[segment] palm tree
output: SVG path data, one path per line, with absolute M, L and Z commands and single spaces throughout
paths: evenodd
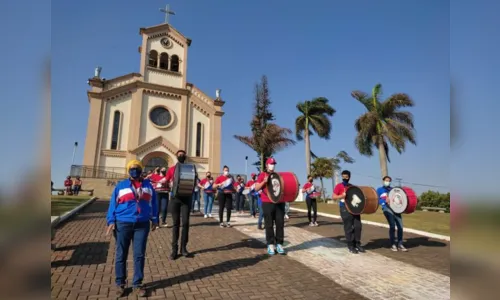
M 416 146 L 415 132 L 413 116 L 409 111 L 401 111 L 401 108 L 409 107 L 413 107 L 414 103 L 408 94 L 398 93 L 392 95 L 384 101 L 380 101 L 382 93 L 382 84 L 377 84 L 373 89 L 371 95 L 360 91 L 352 91 L 351 96 L 366 107 L 367 112 L 358 118 L 355 122 L 355 127 L 357 131 L 357 135 L 355 139 L 355 144 L 361 155 L 369 156 L 373 156 L 373 148 L 378 149 L 382 177 L 388 175 L 388 170 L 387 163 L 390 162 L 389 153 L 389 143 L 400 155 L 405 149 L 407 141 Z
M 329 139 L 331 131 L 331 123 L 328 117 L 331 117 L 336 111 L 328 103 L 328 99 L 322 97 L 316 98 L 302 102 L 297 104 L 297 108 L 301 114 L 295 121 L 295 131 L 297 140 L 305 140 L 306 168 L 308 175 L 311 170 L 311 157 L 310 136 L 316 133 L 320 138 Z
M 337 157 L 332 158 L 333 162 L 334 173 L 332 177 L 333 188 L 335 186 L 337 182 L 336 177 L 338 173 L 338 172 L 342 170 L 341 163 L 347 163 L 351 164 L 355 162 L 355 160 L 351 157 L 350 157 L 346 151 L 339 151 L 336 156 Z
M 310 175 L 314 178 L 319 178 L 320 180 L 321 186 L 321 190 L 322 198 L 325 199 L 325 193 L 323 181 L 323 178 L 332 178 L 334 174 L 334 160 L 333 158 L 321 157 L 317 157 L 311 165 L 311 171 Z

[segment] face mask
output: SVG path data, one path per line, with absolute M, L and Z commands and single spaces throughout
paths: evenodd
M 343 184 L 345 185 L 349 183 L 349 179 L 342 179 Z
M 184 155 L 179 155 L 177 158 L 180 163 L 184 163 L 186 158 L 186 156 Z
M 253 179 L 251 180 L 256 180 L 256 176 L 255 176 L 251 178 Z
M 225 171 L 223 172 L 224 176 L 226 176 L 230 173 L 227 171 Z
M 391 182 L 387 181 L 384 181 L 384 186 L 388 187 L 389 185 L 390 187 Z
M 274 171 L 275 167 L 275 165 L 274 164 L 270 164 L 267 166 L 269 171 Z
M 313 179 L 310 179 L 309 182 L 312 183 L 313 181 Z
M 211 178 L 211 175 L 209 175 L 205 176 L 209 179 Z
M 166 171 L 161 171 L 161 174 L 164 175 L 166 174 Z
M 142 170 L 139 168 L 131 168 L 129 171 L 129 173 L 130 177 L 135 179 L 140 178 L 141 174 L 142 174 Z

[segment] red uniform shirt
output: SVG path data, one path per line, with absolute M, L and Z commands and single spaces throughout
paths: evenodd
M 348 186 L 346 186 L 342 183 L 340 183 L 336 185 L 333 192 L 335 196 L 336 195 L 340 195 L 339 196 L 345 193 L 346 191 Z M 340 199 L 339 204 L 340 206 L 344 206 L 345 204 L 344 199 Z
M 210 178 L 210 180 L 207 178 L 205 178 L 201 180 L 199 184 L 204 187 L 204 192 L 207 193 L 213 193 L 213 189 L 212 187 L 213 183 L 214 183 L 212 178 Z M 206 184 L 209 183 L 208 185 Z
M 217 177 L 215 181 L 215 184 L 220 184 L 227 180 L 227 179 L 231 177 L 222 175 L 218 177 Z M 234 187 L 235 186 L 231 185 L 230 186 L 224 189 L 222 187 L 218 187 L 219 190 L 225 193 L 230 193 L 234 192 Z
M 71 187 L 73 183 L 71 179 L 66 179 L 64 182 L 64 186 L 67 187 Z
M 304 190 L 307 194 L 307 190 L 312 186 L 313 186 L 313 184 L 309 182 L 308 182 L 306 183 L 305 183 L 303 187 L 303 192 Z
M 172 182 L 173 182 L 175 171 L 175 165 L 171 167 L 167 170 L 166 176 L 165 176 L 167 184 L 171 185 L 169 184 Z
M 260 197 L 262 202 L 269 203 L 274 203 L 268 198 L 267 193 L 267 185 L 260 191 Z M 269 174 L 265 172 L 261 172 L 258 177 L 256 181 L 256 183 L 260 183 L 264 182 L 264 180 Z
M 170 187 L 167 180 L 166 179 L 166 175 L 164 176 L 160 174 L 152 174 L 152 175 L 150 179 L 155 190 L 158 191 L 169 191 L 170 189 Z
M 252 187 L 252 186 L 255 182 L 256 181 L 250 180 L 246 183 L 246 187 Z

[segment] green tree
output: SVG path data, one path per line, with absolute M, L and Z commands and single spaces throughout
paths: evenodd
M 324 200 L 325 196 L 325 193 L 323 181 L 323 178 L 332 178 L 334 174 L 334 159 L 332 158 L 323 157 L 319 157 L 315 159 L 311 165 L 311 171 L 310 175 L 315 179 L 319 178 L 320 179 L 321 187 L 321 191 L 322 197 Z
M 418 208 L 425 207 L 434 207 L 445 208 L 449 213 L 450 205 L 450 193 L 441 193 L 434 191 L 429 190 L 429 191 L 423 193 L 419 196 L 418 203 Z
M 305 140 L 305 146 L 306 168 L 308 175 L 311 171 L 311 154 L 310 137 L 315 133 L 321 138 L 326 139 L 330 139 L 331 127 L 330 117 L 336 112 L 328 103 L 328 99 L 321 97 L 320 97 L 298 103 L 296 107 L 301 114 L 295 119 L 295 132 L 297 140 Z
M 281 127 L 271 121 L 276 120 L 270 109 L 271 102 L 270 98 L 267 78 L 264 74 L 261 79 L 261 82 L 255 85 L 255 95 L 254 112 L 251 124 L 251 135 L 247 136 L 233 135 L 236 139 L 248 146 L 256 152 L 259 158 L 260 164 L 260 170 L 264 169 L 265 160 L 277 152 L 295 144 L 294 140 L 290 138 L 292 131 L 291 129 Z
M 355 162 L 355 160 L 350 156 L 349 156 L 347 152 L 342 150 L 337 153 L 336 157 L 332 158 L 333 162 L 334 173 L 332 177 L 333 183 L 334 186 L 336 184 L 335 179 L 335 175 L 342 170 L 342 168 L 341 164 L 343 163 L 347 163 L 351 164 Z
M 382 84 L 377 84 L 372 90 L 371 96 L 361 91 L 352 91 L 351 96 L 365 106 L 367 112 L 358 118 L 355 122 L 355 126 L 357 133 L 355 140 L 355 145 L 361 154 L 369 157 L 373 155 L 373 148 L 378 149 L 382 177 L 388 175 L 388 168 L 387 163 L 390 162 L 389 153 L 389 144 L 400 154 L 404 152 L 407 141 L 416 146 L 415 132 L 413 116 L 410 112 L 401 110 L 402 108 L 413 107 L 414 103 L 408 94 L 401 93 L 397 93 L 382 101 L 380 99 L 382 95 Z

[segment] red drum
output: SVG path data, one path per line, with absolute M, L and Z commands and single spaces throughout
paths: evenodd
M 269 199 L 274 203 L 287 202 L 291 202 L 295 201 L 299 193 L 299 183 L 297 178 L 295 174 L 291 172 L 278 172 L 269 174 L 267 183 L 267 187 L 266 191 Z
M 366 186 L 359 186 L 349 185 L 346 191 L 346 196 L 344 200 L 345 206 L 348 211 L 353 215 L 368 214 L 372 214 L 376 212 L 379 206 L 377 192 L 372 187 Z
M 402 213 L 409 214 L 413 213 L 416 209 L 418 201 L 418 199 L 415 193 L 412 188 L 406 187 L 395 187 L 389 192 L 388 197 L 388 205 L 395 213 L 400 214 Z
M 316 199 L 321 197 L 321 193 L 319 192 L 314 192 L 312 193 L 308 196 L 312 199 Z

